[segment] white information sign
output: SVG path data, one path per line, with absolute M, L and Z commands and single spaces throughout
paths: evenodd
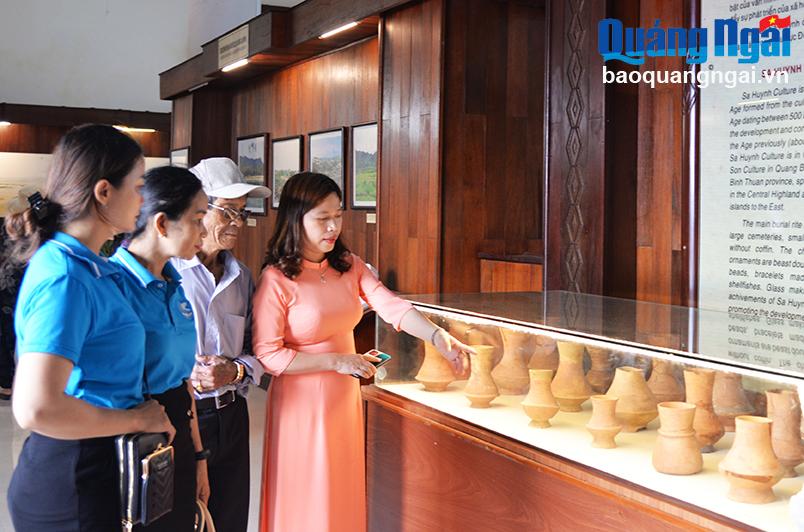
M 249 27 L 247 24 L 218 39 L 218 68 L 220 69 L 237 61 L 248 57 L 249 45 Z
M 741 28 L 762 28 L 781 20 L 790 27 L 790 56 L 760 57 L 756 63 L 738 63 L 738 57 L 718 57 L 713 52 L 700 68 L 727 73 L 749 73 L 754 81 L 731 83 L 712 83 L 700 90 L 699 308 L 724 311 L 720 313 L 703 313 L 699 325 L 699 351 L 716 353 L 737 360 L 785 370 L 804 371 L 804 242 L 804 51 L 803 28 L 804 1 L 703 0 L 701 27 L 710 28 L 710 44 L 716 19 L 735 19 Z

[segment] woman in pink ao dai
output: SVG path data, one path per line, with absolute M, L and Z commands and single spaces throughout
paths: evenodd
M 270 390 L 267 413 L 260 530 L 264 532 L 318 532 L 331 531 L 360 532 L 366 530 L 366 509 L 363 413 L 359 382 L 352 374 L 370 377 L 374 374 L 373 357 L 355 353 L 353 330 L 362 317 L 361 299 L 365 300 L 383 320 L 406 332 L 434 344 L 459 374 L 469 348 L 429 321 L 409 303 L 397 297 L 376 278 L 361 259 L 348 251 L 339 238 L 342 224 L 341 191 L 335 182 L 322 174 L 304 173 L 293 176 L 283 187 L 275 230 L 268 246 L 266 261 L 254 298 L 253 353 L 274 377 Z

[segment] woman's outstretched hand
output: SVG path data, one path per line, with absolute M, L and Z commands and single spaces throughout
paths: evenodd
M 467 358 L 470 353 L 476 354 L 474 349 L 458 340 L 451 335 L 444 329 L 440 329 L 433 335 L 434 346 L 438 349 L 441 354 L 450 364 L 454 373 L 458 375 L 462 374 L 467 364 Z

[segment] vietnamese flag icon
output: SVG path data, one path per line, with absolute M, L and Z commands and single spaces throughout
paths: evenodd
M 759 31 L 763 32 L 767 29 L 773 27 L 780 29 L 788 28 L 790 25 L 791 17 L 789 16 L 782 18 L 779 17 L 777 13 L 763 18 L 759 22 Z

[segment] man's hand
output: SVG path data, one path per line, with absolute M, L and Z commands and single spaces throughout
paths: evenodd
M 195 364 L 190 378 L 195 389 L 200 392 L 213 390 L 232 383 L 235 379 L 237 375 L 237 367 L 235 363 L 223 356 L 207 355 L 197 355 Z

